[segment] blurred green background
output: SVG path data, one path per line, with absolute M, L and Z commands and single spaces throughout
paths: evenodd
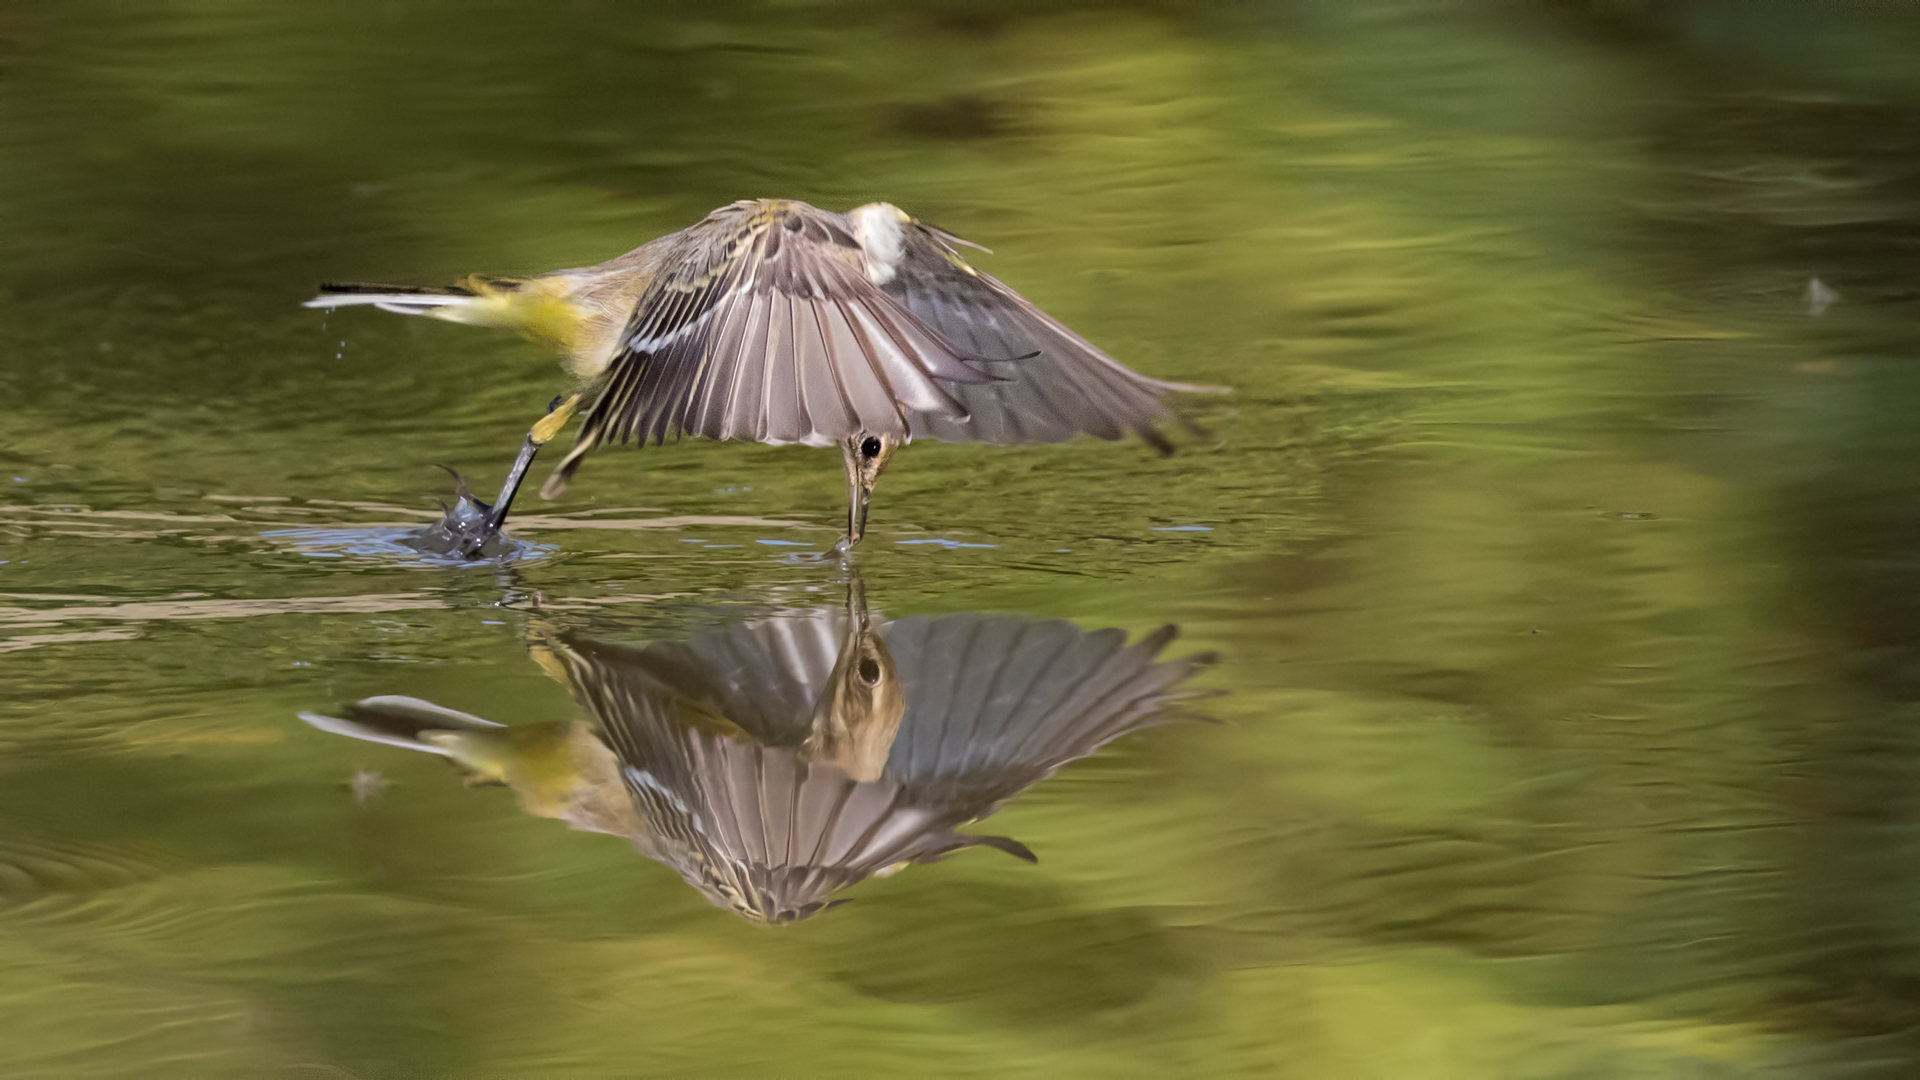
M 1485 0 L 1479 3 L 491 3 L 25 0 L 0 5 L 0 1074 L 10 1077 L 1267 1076 L 1313 1078 L 1909 1076 L 1919 1071 L 1920 489 L 1920 11 L 1899 5 Z M 1217 649 L 1204 723 L 1156 727 L 1033 789 L 992 820 L 1040 855 L 1037 867 L 981 852 L 858 886 L 853 904 L 778 932 L 739 922 L 615 839 L 520 815 L 507 791 L 465 789 L 438 761 L 312 732 L 293 713 L 380 692 L 414 694 L 510 723 L 565 718 L 573 706 L 524 651 L 530 613 L 608 638 L 662 640 L 770 607 L 838 603 L 841 574 L 822 560 L 844 497 L 831 452 L 697 443 L 593 458 L 559 504 L 528 502 L 517 535 L 541 546 L 511 565 L 452 566 L 410 555 L 393 538 L 437 514 L 445 461 L 490 488 L 563 375 L 533 344 L 455 326 L 298 307 L 321 279 L 426 281 L 588 264 L 755 195 L 843 208 L 881 198 L 997 251 L 979 263 L 1146 375 L 1234 386 L 1175 457 L 1089 440 L 1035 449 L 913 445 L 888 472 L 860 558 L 870 601 L 888 615 L 1003 610 L 1137 632 L 1180 623 L 1174 654 Z

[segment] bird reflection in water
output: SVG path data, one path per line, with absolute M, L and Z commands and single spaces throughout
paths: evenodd
M 1011 838 L 960 832 L 1017 793 L 1116 738 L 1160 721 L 1169 703 L 1189 695 L 1176 687 L 1210 657 L 1158 660 L 1177 630 L 1169 625 L 1130 645 L 1121 630 L 1084 631 L 1069 623 L 973 613 L 888 621 L 867 611 L 863 586 L 854 580 L 845 609 L 813 609 L 745 621 L 676 642 L 634 647 L 585 638 L 548 624 L 534 629 L 530 651 L 542 669 L 569 688 L 588 719 L 508 727 L 409 696 L 368 697 L 334 717 L 306 712 L 300 718 L 324 731 L 447 756 L 476 782 L 507 784 L 528 813 L 628 839 L 641 853 L 670 866 L 712 902 L 759 924 L 792 923 L 843 902 L 833 894 L 868 877 L 984 845 L 1035 862 L 1028 847 Z

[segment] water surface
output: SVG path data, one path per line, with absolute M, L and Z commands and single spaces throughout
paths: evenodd
M 1920 221 L 1920 20 L 1890 8 L 1677 3 L 1038 5 L 118 4 L 0 6 L 0 818 L 0 1072 L 8 1076 L 1204 1076 L 1395 1077 L 1908 1076 L 1918 1067 L 1920 605 L 1916 247 Z M 624 839 L 526 811 L 526 788 L 469 785 L 436 756 L 332 735 L 299 721 L 374 695 L 406 695 L 507 725 L 525 741 L 588 718 L 542 635 L 658 650 L 780 618 L 846 620 L 849 575 L 825 554 L 843 512 L 841 468 L 830 451 L 691 444 L 593 458 L 559 503 L 525 503 L 514 558 L 463 566 L 404 545 L 452 491 L 441 462 L 490 487 L 564 377 L 534 344 L 440 323 L 298 307 L 321 279 L 433 281 L 594 263 L 737 198 L 768 194 L 842 208 L 881 198 L 997 251 L 981 264 L 1147 375 L 1232 386 L 1170 459 L 1132 442 L 1005 448 L 913 444 L 888 470 L 857 565 L 872 619 L 895 627 L 1013 619 L 1135 641 L 1175 624 L 1165 660 L 1218 654 L 1181 687 L 1204 692 L 1016 792 L 967 834 L 1013 837 L 1038 863 L 979 848 L 844 887 L 845 904 L 782 927 L 753 926 Z

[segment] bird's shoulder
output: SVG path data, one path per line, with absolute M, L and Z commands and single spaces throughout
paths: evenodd
M 553 271 L 536 279 L 546 287 L 594 310 L 628 312 L 649 296 L 657 303 L 675 294 L 709 292 L 725 278 L 738 284 L 744 270 L 754 263 L 805 263 L 825 257 L 857 269 L 861 266 L 861 247 L 850 231 L 845 216 L 797 200 L 744 199 L 716 209 L 691 226 L 658 237 L 616 257 L 591 266 Z
M 740 201 L 715 210 L 700 222 L 675 235 L 673 247 L 662 261 L 663 284 L 680 289 L 702 289 L 719 277 L 731 277 L 751 265 L 786 271 L 768 276 L 761 284 L 780 286 L 792 272 L 806 276 L 806 270 L 830 261 L 863 272 L 865 255 L 845 216 L 798 200 L 760 199 Z

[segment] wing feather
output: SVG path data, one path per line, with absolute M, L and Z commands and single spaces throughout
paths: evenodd
M 811 434 L 817 436 L 822 430 L 858 428 L 858 418 L 849 408 L 839 385 L 839 379 L 828 353 L 828 339 L 823 322 L 823 312 L 816 305 L 797 305 L 795 309 L 798 352 L 797 370 L 807 411 L 813 427 Z
M 961 415 L 964 411 L 949 392 L 934 383 L 932 378 L 910 361 L 911 342 L 903 343 L 899 328 L 880 311 L 864 306 L 847 308 L 857 331 L 871 347 L 870 355 L 877 357 L 877 365 L 899 402 L 915 413 Z
M 721 438 L 750 438 L 759 425 L 766 388 L 768 365 L 767 343 L 769 332 L 770 298 L 764 295 L 753 295 L 743 332 L 739 355 L 742 367 L 734 399 L 725 404 L 728 420 L 722 431 Z
M 1219 389 L 1155 380 L 1131 371 L 995 278 L 970 266 L 955 249 L 966 242 L 925 224 L 910 222 L 903 227 L 904 246 L 893 277 L 883 288 L 937 335 L 980 356 L 1020 359 L 985 367 L 1002 380 L 942 387 L 969 414 L 964 419 L 937 412 L 912 418 L 917 429 L 945 441 L 978 441 L 998 444 L 1062 441 L 1080 432 L 1115 440 L 1132 431 L 1159 448 L 1169 448 L 1157 425 L 1174 417 L 1164 399 L 1175 392 L 1214 392 Z
M 1129 731 L 1157 722 L 1164 707 L 1180 695 L 1174 687 L 1194 672 L 1201 661 L 1157 659 L 1175 634 L 1169 626 L 1129 646 L 1120 630 L 1085 632 L 1069 623 L 965 614 L 933 618 L 915 617 L 891 623 L 882 631 L 897 665 L 907 706 L 884 774 L 899 780 L 917 801 L 971 805 L 975 817 L 985 817 L 992 805 Z
M 622 336 L 622 346 L 589 390 L 581 435 L 561 468 L 569 473 L 582 455 L 604 442 L 659 442 L 684 435 L 821 445 L 862 433 L 912 437 L 908 413 L 960 417 L 966 412 L 946 388 L 994 380 L 967 364 L 986 359 L 952 346 L 868 279 L 863 253 L 844 217 L 797 202 L 751 201 L 725 207 L 677 237 L 639 300 Z
M 715 347 L 705 359 L 705 373 L 688 402 L 688 413 L 682 422 L 683 428 L 699 429 L 724 427 L 737 372 L 742 361 L 739 344 L 747 324 L 738 309 L 751 299 L 735 292 L 723 300 L 727 310 L 720 314 L 720 327 Z
M 823 326 L 830 339 L 829 348 L 835 355 L 847 357 L 847 364 L 834 370 L 845 405 L 863 430 L 880 430 L 899 419 L 900 409 L 896 404 L 889 384 L 866 339 L 859 334 L 845 305 L 836 303 L 822 312 Z
M 804 404 L 800 396 L 800 373 L 795 362 L 795 305 L 774 303 L 770 312 L 769 331 L 766 359 L 769 382 L 763 399 L 764 417 L 760 430 L 785 432 L 789 437 L 786 441 L 805 441 L 810 431 Z

